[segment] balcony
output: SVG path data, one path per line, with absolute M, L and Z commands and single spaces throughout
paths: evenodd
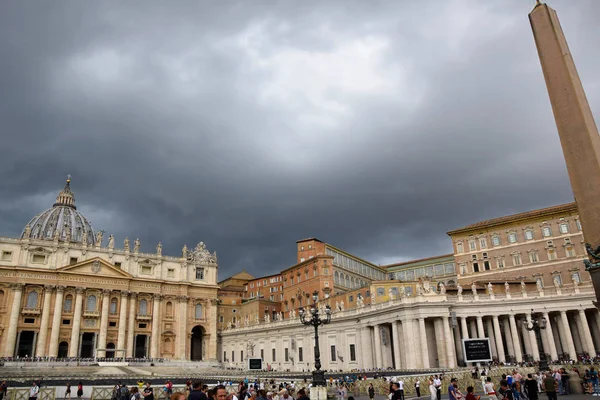
M 100 312 L 96 311 L 89 311 L 87 310 L 83 312 L 83 316 L 87 318 L 99 318 L 100 316 Z
M 23 308 L 22 313 L 23 315 L 34 316 L 42 314 L 40 308 Z
M 141 321 L 150 321 L 152 320 L 152 316 L 147 314 L 137 314 L 136 316 L 136 320 Z

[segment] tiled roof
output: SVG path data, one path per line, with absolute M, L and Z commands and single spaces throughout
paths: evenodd
M 467 231 L 490 227 L 518 221 L 531 218 L 541 217 L 558 213 L 564 212 L 577 211 L 577 207 L 575 202 L 571 203 L 565 204 L 539 209 L 525 212 L 477 222 L 458 229 L 447 232 L 448 235 L 450 235 Z

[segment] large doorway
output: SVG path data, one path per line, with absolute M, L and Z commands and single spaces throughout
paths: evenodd
M 106 358 L 113 358 L 115 357 L 115 353 L 114 348 L 115 350 L 115 344 L 113 343 L 108 343 L 106 349 Z
M 192 329 L 191 346 L 191 355 L 190 359 L 193 361 L 198 361 L 203 359 L 202 354 L 203 356 L 203 347 L 202 349 L 203 344 L 204 328 L 200 326 L 197 326 Z
M 19 342 L 17 350 L 17 357 L 33 357 L 33 348 L 34 344 L 35 332 L 31 331 L 22 331 L 19 336 Z
M 134 357 L 137 358 L 146 358 L 147 356 L 147 352 L 148 336 L 146 335 L 137 335 L 135 342 L 135 348 Z
M 95 337 L 95 333 L 91 332 L 86 332 L 82 334 L 81 345 L 80 358 L 94 358 Z
M 68 343 L 66 342 L 60 342 L 59 344 L 57 357 L 60 358 L 66 358 L 68 355 Z

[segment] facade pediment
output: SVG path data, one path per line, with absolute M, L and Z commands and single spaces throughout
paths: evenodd
M 88 275 L 94 275 L 111 277 L 122 278 L 133 278 L 133 276 L 109 263 L 99 258 L 95 258 L 78 263 L 60 268 L 56 271 Z

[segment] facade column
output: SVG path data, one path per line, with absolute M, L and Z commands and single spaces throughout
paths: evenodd
M 586 310 L 580 309 L 578 310 L 579 316 L 578 320 L 579 326 L 579 331 L 582 337 L 583 346 L 584 350 L 588 353 L 589 356 L 594 357 L 596 354 L 590 330 L 585 313 Z
M 494 315 L 492 318 L 492 322 L 494 334 L 498 356 L 498 361 L 503 364 L 506 360 L 504 347 L 500 328 L 498 316 Z
M 465 339 L 469 339 L 469 332 L 468 328 L 467 319 L 466 317 L 462 317 L 460 318 L 461 322 L 462 338 Z
M 531 343 L 529 339 L 529 333 L 526 329 L 526 326 L 527 322 L 520 318 L 519 323 L 520 327 L 522 336 L 522 341 L 524 350 L 526 355 L 531 355 L 533 354 L 531 346 Z
M 360 342 L 361 350 L 361 365 L 363 365 L 363 368 L 368 370 L 373 368 L 373 357 L 371 333 L 371 329 L 368 326 L 361 329 L 361 344 Z M 307 354 L 310 354 L 310 351 L 307 351 Z
M 177 343 L 177 347 L 176 358 L 181 359 L 187 359 L 186 349 L 187 337 L 187 309 L 188 296 L 180 296 L 176 299 L 179 301 L 179 312 L 178 331 L 176 339 Z
M 14 293 L 12 302 L 11 311 L 7 333 L 6 346 L 4 353 L 4 357 L 13 357 L 17 340 L 17 329 L 21 306 L 22 301 L 22 297 L 24 285 L 20 283 L 12 284 L 11 287 Z
M 81 287 L 76 287 L 76 298 L 74 311 L 73 318 L 73 325 L 71 335 L 70 345 L 69 350 L 69 357 L 79 357 L 80 333 L 80 329 L 82 313 L 83 299 L 83 293 L 85 289 Z
M 401 364 L 400 349 L 401 348 L 399 339 L 398 330 L 398 321 L 394 320 L 392 323 L 392 349 L 394 357 L 394 369 L 400 369 L 402 368 Z
M 546 340 L 548 344 L 548 348 L 544 351 L 550 355 L 552 361 L 558 360 L 558 356 L 554 339 L 554 336 L 552 328 L 552 321 L 549 316 L 548 312 L 543 312 L 543 318 L 545 318 L 547 322 L 546 328 L 545 330 Z
M 510 327 L 509 319 L 508 318 L 504 318 L 503 326 L 504 332 L 504 336 L 506 339 L 506 347 L 507 355 L 513 357 L 515 356 L 514 349 Z
M 382 355 L 381 338 L 381 330 L 380 332 L 381 326 L 379 325 L 375 325 L 374 328 L 374 337 L 375 347 L 376 353 L 375 351 L 376 359 L 375 368 L 382 368 L 384 367 Z M 327 357 L 327 353 L 325 357 L 326 359 Z
M 512 339 L 515 355 L 515 359 L 517 363 L 523 362 L 523 359 L 521 350 L 521 346 L 515 318 L 514 314 L 509 314 L 509 320 Z M 508 337 L 507 340 L 508 342 Z
M 569 324 L 568 317 L 565 310 L 560 312 L 564 335 L 564 342 L 570 358 L 573 360 L 577 360 L 577 356 Z
M 457 358 L 457 365 L 463 365 L 464 363 L 464 357 L 462 348 L 462 344 L 460 331 L 460 327 L 457 325 L 453 330 L 454 340 L 455 350 Z
M 421 350 L 423 365 L 423 369 L 430 369 L 429 355 L 428 344 L 426 330 L 425 318 L 418 318 L 419 328 L 419 333 L 421 346 Z
M 482 316 L 478 316 L 476 317 L 477 329 L 477 334 L 479 339 L 485 338 L 485 335 L 483 323 Z
M 48 355 L 50 357 L 58 357 L 58 351 L 60 328 L 62 316 L 63 306 L 63 302 L 64 292 L 66 288 L 65 286 L 57 286 L 56 289 L 55 303 L 50 336 L 50 341 Z
M 136 317 L 137 297 L 137 293 L 130 293 L 129 315 L 127 325 L 127 340 L 126 357 L 130 358 L 134 357 L 133 352 L 135 340 L 135 336 L 134 334 Z
M 437 353 L 438 363 L 437 367 L 444 367 L 448 365 L 448 361 L 446 345 L 444 339 L 444 335 L 443 318 L 433 318 L 435 337 L 435 342 L 437 345 Z
M 490 341 L 490 349 L 491 347 L 492 356 L 498 358 L 498 354 L 495 337 L 493 326 L 492 319 L 488 318 L 485 320 L 486 324 L 487 334 Z
M 445 341 L 446 346 L 446 350 L 447 368 L 456 368 L 456 355 L 454 350 L 453 337 L 451 332 L 450 323 L 450 317 L 442 317 L 443 328 L 444 336 L 443 340 Z M 425 355 L 426 353 L 421 352 Z
M 98 345 L 95 349 L 99 349 L 95 355 L 99 358 L 104 358 L 106 355 L 106 350 L 107 332 L 108 326 L 109 306 L 111 293 L 111 289 L 104 289 L 103 292 L 101 313 L 100 320 L 100 330 L 98 338 Z
M 150 358 L 158 358 L 159 356 L 160 327 L 160 308 L 161 298 L 160 294 L 155 294 L 153 297 L 153 303 L 152 324 L 151 351 Z
M 535 331 L 531 330 L 531 331 L 527 330 L 528 333 L 532 356 L 534 361 L 540 361 L 539 347 L 538 346 L 537 339 Z M 527 323 L 526 327 L 529 327 L 532 322 L 532 315 L 527 313 L 526 318 Z
M 36 348 L 35 356 L 39 357 L 44 356 L 46 352 L 47 336 L 48 331 L 49 327 L 50 311 L 50 307 L 52 292 L 55 286 L 49 285 L 45 285 L 44 290 L 44 298 L 40 326 Z
M 126 350 L 126 342 L 125 342 L 127 314 L 127 304 L 129 292 L 125 291 L 121 291 L 119 316 L 118 327 L 117 346 L 115 347 L 119 350 Z M 115 352 L 115 357 L 125 357 L 126 352 Z

